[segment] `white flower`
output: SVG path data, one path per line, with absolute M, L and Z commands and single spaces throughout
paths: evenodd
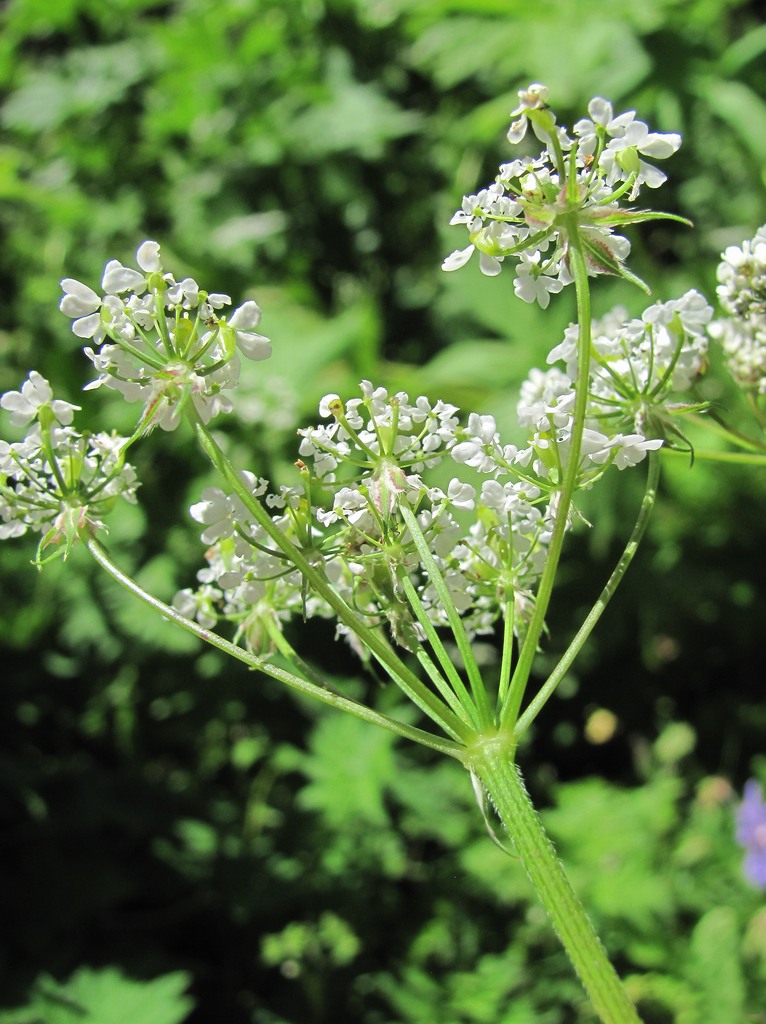
M 201 501 L 194 504 L 189 508 L 192 519 L 208 527 L 201 535 L 201 539 L 204 544 L 212 544 L 223 538 L 230 537 L 234 534 L 235 530 L 233 519 L 233 512 L 232 499 L 218 488 L 211 487 L 203 490 Z
M 563 426 L 569 421 L 574 403 L 575 395 L 570 377 L 555 367 L 545 372 L 533 367 L 527 379 L 522 383 L 519 401 L 517 405 L 517 415 L 521 426 L 533 428 L 538 431 Z
M 660 439 L 647 439 L 639 434 L 631 434 L 625 435 L 619 434 L 611 439 L 611 447 L 617 449 L 614 462 L 620 470 L 637 464 L 644 459 L 647 451 L 659 449 L 664 442 Z
M 461 481 L 457 478 L 452 478 L 449 483 L 447 493 L 447 498 L 450 503 L 458 508 L 469 509 L 473 509 L 475 505 L 475 489 L 470 485 Z
M 606 173 L 608 181 L 612 183 L 618 180 L 626 181 L 632 172 L 637 172 L 636 185 L 644 183 L 651 188 L 658 188 L 668 177 L 652 165 L 638 158 L 638 153 L 656 159 L 665 159 L 677 151 L 681 144 L 681 135 L 674 133 L 650 133 L 646 124 L 639 121 L 633 121 L 625 127 L 624 134 L 610 140 L 601 158 L 601 165 Z
M 335 393 L 330 393 L 322 398 L 319 404 L 319 415 L 325 418 L 333 417 L 333 407 L 337 408 L 337 404 L 341 401 L 339 395 Z
M 235 330 L 236 343 L 246 357 L 255 361 L 263 360 L 270 357 L 272 353 L 271 344 L 267 338 L 250 330 L 259 324 L 261 317 L 261 309 L 254 300 L 248 300 L 233 313 L 228 322 L 228 326 Z
M 595 97 L 589 102 L 588 111 L 592 120 L 585 118 L 577 122 L 573 127 L 573 133 L 580 138 L 580 153 L 590 155 L 595 151 L 598 139 L 597 126 L 603 128 L 609 137 L 622 137 L 628 127 L 635 119 L 635 111 L 625 112 L 614 118 L 612 104 L 608 101 L 600 97 Z
M 118 260 L 111 260 L 106 264 L 102 281 L 102 288 L 107 293 L 118 294 L 129 291 L 140 294 L 146 289 L 146 281 L 142 274 L 130 268 L 124 267 Z
M 199 286 L 195 280 L 188 277 L 179 282 L 172 282 L 167 292 L 166 299 L 166 304 L 175 306 L 180 305 L 185 309 L 191 309 L 196 308 L 199 304 Z
M 540 263 L 541 255 L 539 251 L 535 251 L 532 255 L 522 254 L 521 259 L 517 267 L 517 276 L 514 282 L 514 289 L 517 296 L 527 303 L 537 302 L 543 309 L 547 308 L 550 302 L 550 295 L 560 292 L 564 286 L 561 280 L 540 271 Z
M 101 298 L 93 289 L 74 279 L 66 278 L 61 281 L 61 286 L 65 294 L 60 303 L 59 308 L 66 315 L 72 318 L 79 318 L 91 314 L 100 308 Z
M 213 587 L 206 585 L 195 592 L 188 588 L 178 592 L 175 596 L 172 603 L 174 608 L 182 615 L 188 619 L 194 619 L 205 629 L 212 629 L 216 626 L 218 619 L 214 607 L 220 600 L 222 595 Z
M 99 313 L 102 303 L 102 298 L 94 291 L 86 285 L 74 279 L 66 278 L 61 281 L 61 287 L 65 293 L 58 308 L 67 316 L 73 319 L 72 330 L 77 337 L 86 338 L 94 338 L 97 344 L 105 337 Z
M 495 420 L 493 416 L 470 413 L 467 430 L 468 438 L 451 447 L 450 453 L 455 461 L 476 469 L 482 473 L 491 473 L 498 468 L 498 457 L 502 457 L 503 452 L 500 446 Z
M 526 133 L 528 122 L 526 114 L 527 110 L 540 108 L 545 106 L 550 92 L 547 87 L 539 83 L 532 83 L 527 89 L 519 90 L 518 94 L 520 101 L 520 105 L 511 112 L 511 117 L 521 116 L 512 123 L 507 136 L 510 143 L 516 144 L 522 140 Z
M 25 426 L 38 417 L 38 409 L 44 406 L 48 407 L 57 421 L 64 426 L 72 423 L 74 411 L 79 411 L 79 407 L 61 400 L 54 400 L 50 384 L 36 371 L 31 371 L 26 382 L 22 386 L 19 392 L 8 392 L 0 398 L 0 406 L 10 413 L 10 421 L 15 426 Z

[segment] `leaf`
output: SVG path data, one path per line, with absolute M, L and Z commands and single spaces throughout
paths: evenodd
M 742 82 L 708 78 L 700 78 L 695 85 L 695 91 L 707 103 L 711 110 L 736 133 L 753 156 L 762 163 L 766 162 L 766 104 L 755 92 Z
M 680 785 L 678 779 L 660 778 L 648 785 L 628 790 L 612 786 L 597 778 L 562 786 L 558 792 L 559 806 L 543 813 L 544 822 L 560 849 L 575 888 L 583 892 L 586 903 L 592 906 L 596 913 L 628 921 L 641 928 L 654 929 L 657 919 L 666 917 L 673 902 L 670 880 L 655 861 L 660 852 L 659 839 L 669 831 L 677 817 L 676 802 Z
M 66 983 L 60 984 L 46 975 L 39 976 L 33 988 L 31 1001 L 27 1007 L 0 1014 L 0 1024 L 140 1024 L 179 1024 L 187 1018 L 194 1005 L 193 1000 L 184 993 L 190 982 L 190 974 L 180 971 L 165 975 L 150 981 L 138 981 L 125 977 L 118 968 L 110 967 L 98 970 L 82 967 L 75 972 Z
M 289 128 L 289 134 L 303 159 L 321 158 L 331 154 L 346 152 L 357 154 L 364 159 L 375 160 L 382 156 L 385 144 L 391 140 L 413 134 L 420 126 L 423 117 L 418 113 L 401 109 L 374 85 L 356 81 L 352 74 L 350 57 L 343 50 L 331 50 L 327 55 L 327 98 L 324 103 L 316 102 L 294 118 Z
M 691 943 L 691 954 L 688 968 L 689 974 L 698 994 L 698 1003 L 702 1019 L 708 1024 L 730 1024 L 744 1019 L 744 1007 L 745 991 L 740 958 L 740 937 L 735 911 L 728 907 L 716 907 L 705 914 L 695 927 Z
M 128 90 L 147 76 L 154 64 L 154 48 L 140 39 L 106 46 L 71 50 L 61 62 L 28 72 L 26 80 L 8 99 L 2 109 L 2 120 L 7 126 L 28 131 L 46 131 L 58 128 L 72 117 L 99 114 L 126 97 Z
M 384 804 L 384 793 L 394 776 L 393 735 L 346 715 L 330 715 L 319 719 L 311 738 L 311 752 L 301 760 L 301 769 L 310 780 L 298 796 L 301 806 L 318 811 L 335 827 L 351 828 L 356 831 L 367 826 L 388 826 L 389 816 Z

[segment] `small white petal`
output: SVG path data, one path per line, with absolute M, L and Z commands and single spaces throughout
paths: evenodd
M 339 395 L 332 393 L 322 398 L 319 404 L 319 413 L 322 417 L 327 418 L 333 415 L 331 406 L 340 401 Z
M 125 267 L 115 259 L 107 263 L 102 281 L 102 287 L 107 292 L 118 294 L 125 291 L 132 291 L 141 292 L 145 287 L 145 279 L 139 272 Z
M 88 316 L 75 320 L 72 325 L 72 331 L 77 337 L 84 338 L 93 338 L 96 334 L 100 326 L 100 314 L 97 312 Z
M 253 333 L 237 330 L 236 335 L 237 345 L 245 356 L 250 359 L 256 361 L 263 360 L 270 357 L 272 353 L 271 343 L 269 339 L 263 336 Z
M 679 149 L 682 140 L 680 134 L 672 133 L 666 134 L 654 133 L 650 133 L 646 138 L 640 148 L 641 153 L 656 159 L 664 159 L 672 155 Z
M 138 265 L 143 270 L 149 273 L 162 271 L 162 266 L 160 256 L 160 246 L 156 241 L 147 240 L 138 248 L 136 256 Z
M 588 112 L 593 121 L 598 124 L 605 127 L 613 118 L 613 111 L 612 104 L 608 101 L 600 97 L 595 97 L 590 102 L 588 106 Z
M 459 269 L 467 263 L 474 251 L 475 246 L 472 244 L 462 250 L 456 250 L 446 257 L 442 264 L 442 269 L 449 272 Z
M 501 264 L 498 259 L 482 252 L 479 259 L 480 271 L 486 276 L 498 276 L 501 272 Z
M 229 325 L 239 330 L 249 330 L 255 327 L 259 324 L 261 317 L 261 309 L 254 300 L 248 300 L 234 312 L 228 321 Z

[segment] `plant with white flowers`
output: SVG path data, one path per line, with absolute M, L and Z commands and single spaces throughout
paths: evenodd
M 644 186 L 656 189 L 666 177 L 650 162 L 675 153 L 681 137 L 653 133 L 630 112 L 614 116 L 610 103 L 596 97 L 571 133 L 557 125 L 541 84 L 522 91 L 508 139 L 519 142 L 529 126 L 544 146 L 540 156 L 503 163 L 493 184 L 464 200 L 452 222 L 467 227 L 470 245 L 446 258 L 444 270 L 457 270 L 478 250 L 482 272 L 492 275 L 514 262 L 517 296 L 546 308 L 552 295 L 574 283 L 579 317 L 548 357 L 548 369 L 531 369 L 516 406 L 522 444 L 502 440 L 493 417 L 363 382 L 357 397 L 324 396 L 319 406 L 321 424 L 301 430 L 295 484 L 275 490 L 255 471 L 234 466 L 208 426 L 213 417 L 232 412 L 241 356 L 259 361 L 270 356 L 270 342 L 256 331 L 262 314 L 253 300 L 227 315 L 230 296 L 203 291 L 193 279 L 174 280 L 153 240 L 139 246 L 136 270 L 112 259 L 105 267 L 101 292 L 67 278 L 61 304 L 98 375 L 86 390 L 102 386 L 119 392 L 140 408 L 131 436 L 77 434 L 72 425 L 76 407 L 54 398 L 49 384 L 34 370 L 21 388 L 0 398 L 13 426 L 30 428 L 22 441 L 0 442 L 0 538 L 39 531 L 38 566 L 81 541 L 111 577 L 165 616 L 219 649 L 306 694 L 459 760 L 470 774 L 483 810 L 487 796 L 503 822 L 602 1021 L 612 1024 L 640 1021 L 566 877 L 526 793 L 514 759 L 517 745 L 558 685 L 615 592 L 643 535 L 657 494 L 661 450 L 691 451 L 679 422 L 707 410 L 693 392 L 707 365 L 708 333 L 722 342 L 734 375 L 756 404 L 766 391 L 766 228 L 740 249 L 727 249 L 719 276 L 721 302 L 730 319 L 712 322 L 713 310 L 697 291 L 649 306 L 637 320 L 617 309 L 597 323 L 590 316 L 590 280 L 596 274 L 615 274 L 645 287 L 625 266 L 630 244 L 613 229 L 671 215 L 629 208 Z M 206 488 L 191 510 L 207 552 L 196 586 L 182 590 L 169 607 L 120 570 L 104 546 L 105 518 L 117 498 L 136 501 L 137 476 L 125 459 L 127 450 L 158 427 L 171 430 L 186 423 L 220 477 L 220 486 Z M 540 647 L 566 534 L 577 520 L 575 498 L 607 474 L 647 462 L 645 494 L 622 556 L 560 661 L 535 694 L 526 694 L 534 661 Z M 283 627 L 292 616 L 328 618 L 362 658 L 382 669 L 423 714 L 420 725 L 387 716 L 329 687 L 290 643 Z M 498 631 L 503 637 L 499 669 L 481 670 L 473 640 Z

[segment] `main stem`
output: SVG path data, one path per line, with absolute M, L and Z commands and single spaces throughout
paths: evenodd
M 610 961 L 579 899 L 570 885 L 554 848 L 527 793 L 521 776 L 513 760 L 512 749 L 506 736 L 484 737 L 470 751 L 465 763 L 481 782 L 498 813 L 566 951 L 603 1024 L 641 1024 L 641 1020 Z
M 517 719 L 532 666 L 545 623 L 545 619 L 555 583 L 556 573 L 562 550 L 578 476 L 588 395 L 592 329 L 589 285 L 587 267 L 576 222 L 574 218 L 569 230 L 570 244 L 570 263 L 576 288 L 579 331 L 577 378 L 575 384 L 576 392 L 567 466 L 561 486 L 554 525 L 532 615 L 500 716 L 500 726 L 512 726 Z

